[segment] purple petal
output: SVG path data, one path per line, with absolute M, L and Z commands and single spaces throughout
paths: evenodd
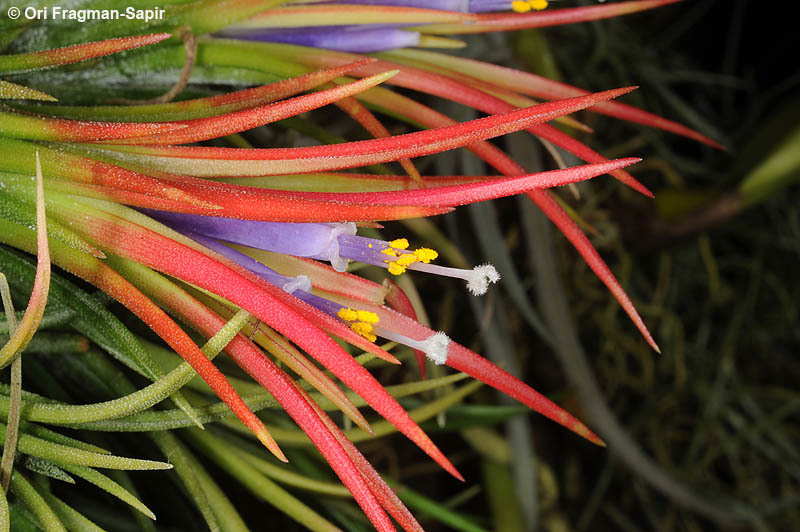
M 319 26 L 311 28 L 271 29 L 234 29 L 222 32 L 219 35 L 238 39 L 292 44 L 347 52 L 364 53 L 375 52 L 419 45 L 420 33 L 393 28 L 380 27 L 356 28 L 337 26 Z

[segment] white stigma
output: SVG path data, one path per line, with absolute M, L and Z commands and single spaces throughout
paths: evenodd
M 379 326 L 375 326 L 373 330 L 375 334 L 384 338 L 407 346 L 417 350 L 425 352 L 428 358 L 437 365 L 445 364 L 447 360 L 450 341 L 449 337 L 443 332 L 438 332 L 433 334 L 424 340 L 415 340 L 399 333 L 391 331 Z
M 442 365 L 446 363 L 448 355 L 450 339 L 445 333 L 440 331 L 432 335 L 427 339 L 420 343 L 424 346 L 422 349 L 426 354 L 429 359 L 437 365 Z
M 299 275 L 292 278 L 284 284 L 283 283 L 282 289 L 288 293 L 292 295 L 295 291 L 300 290 L 307 292 L 311 292 L 312 286 L 309 277 L 305 275 Z
M 494 267 L 490 264 L 485 264 L 475 267 L 471 272 L 471 274 L 467 280 L 467 287 L 471 294 L 477 296 L 483 295 L 487 292 L 489 284 L 493 284 L 499 281 L 500 275 Z
M 447 267 L 431 264 L 416 262 L 408 266 L 408 269 L 454 278 L 458 278 L 467 281 L 467 288 L 471 294 L 477 296 L 485 294 L 488 289 L 489 284 L 493 284 L 500 280 L 500 275 L 494 267 L 490 264 L 479 265 L 471 270 Z

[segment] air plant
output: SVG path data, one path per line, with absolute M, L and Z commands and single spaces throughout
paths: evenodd
M 603 442 L 582 422 L 509 373 L 416 319 L 418 308 L 394 280 L 409 270 L 463 280 L 476 298 L 502 279 L 489 263 L 464 270 L 437 263 L 438 251 L 402 239 L 382 240 L 373 233 L 383 222 L 440 215 L 467 204 L 524 193 L 555 223 L 612 293 L 654 351 L 659 349 L 629 298 L 576 222 L 548 189 L 608 174 L 644 195 L 652 194 L 623 169 L 639 159 L 607 159 L 559 128 L 588 129 L 569 114 L 584 109 L 658 128 L 715 146 L 713 141 L 681 125 L 616 101 L 633 87 L 591 93 L 526 73 L 430 50 L 462 46 L 451 35 L 513 30 L 595 20 L 664 6 L 676 0 L 638 0 L 596 6 L 545 10 L 547 2 L 415 1 L 299 2 L 206 0 L 167 7 L 164 20 L 119 20 L 71 26 L 7 24 L 3 42 L 19 52 L 0 56 L 0 98 L 0 242 L 0 266 L 15 292 L 33 290 L 20 324 L 4 291 L 6 342 L 0 360 L 15 376 L 0 396 L 0 412 L 9 414 L 3 470 L 15 495 L 47 530 L 89 521 L 27 477 L 29 471 L 58 478 L 80 475 L 153 517 L 130 491 L 92 468 L 167 468 L 165 463 L 111 457 L 96 446 L 69 438 L 45 426 L 65 426 L 89 431 L 146 431 L 177 471 L 211 529 L 239 529 L 224 497 L 199 468 L 185 444 L 166 429 L 203 426 L 232 414 L 278 459 L 286 462 L 278 427 L 268 427 L 256 411 L 279 404 L 314 444 L 377 530 L 394 530 L 389 515 L 406 530 L 422 530 L 416 519 L 325 410 L 338 410 L 367 434 L 374 430 L 358 407 L 368 404 L 455 478 L 464 478 L 395 397 L 363 367 L 367 359 L 399 364 L 391 349 L 401 344 L 413 349 L 424 377 L 426 357 L 492 386 L 596 444 Z M 39 395 L 21 392 L 20 354 L 37 339 L 36 328 L 47 321 L 71 325 L 130 371 L 153 383 L 139 389 L 94 348 L 76 364 L 101 384 L 108 401 L 71 405 L 69 394 Z M 358 123 L 373 139 L 299 147 L 254 147 L 238 134 L 333 104 Z M 488 140 L 523 129 L 586 161 L 584 165 L 530 173 Z M 496 176 L 422 176 L 411 159 L 465 146 L 496 170 Z M 86 287 L 91 285 L 110 296 L 152 329 L 184 362 L 165 369 L 163 349 L 141 342 Z M 309 529 L 326 529 L 328 522 L 261 474 L 248 485 Z M 248 479 L 241 449 L 228 450 L 212 432 L 193 430 L 184 436 L 201 452 Z M 390 86 L 443 97 L 486 113 L 486 117 L 459 123 Z M 211 359 L 222 351 L 268 393 L 220 369 Z M 198 374 L 225 405 L 206 403 L 184 387 Z M 380 284 L 346 271 L 356 262 L 386 269 L 386 281 Z M 393 136 L 376 115 L 386 114 L 418 130 Z M 180 71 L 180 81 L 164 95 L 154 97 L 154 86 Z M 208 83 L 250 87 L 221 94 L 207 94 Z M 454 381 L 446 378 L 417 385 L 418 393 Z M 0 523 L 9 523 L 7 500 L 0 496 Z M 472 389 L 467 385 L 438 406 L 442 409 Z M 387 174 L 385 164 L 398 161 L 405 174 Z M 14 449 L 29 456 L 23 473 Z M 358 395 L 344 394 L 334 377 Z M 42 43 L 55 48 L 30 53 Z M 37 255 L 37 265 L 20 251 Z

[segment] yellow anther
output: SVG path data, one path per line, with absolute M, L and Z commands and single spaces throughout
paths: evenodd
M 374 342 L 377 338 L 372 332 L 372 325 L 362 322 L 356 322 L 351 324 L 350 328 L 355 332 L 360 335 L 372 342 Z
M 376 313 L 368 311 L 362 310 L 357 310 L 358 321 L 359 320 L 366 323 L 375 324 L 379 322 L 379 317 Z
M 372 249 L 373 248 L 373 244 L 369 243 L 368 246 L 369 249 Z
M 514 12 L 521 13 L 525 13 L 531 11 L 531 5 L 526 1 L 516 0 L 512 2 L 512 8 Z
M 402 254 L 395 262 L 399 265 L 405 267 L 417 262 L 417 257 L 413 254 Z
M 389 242 L 389 245 L 393 248 L 397 249 L 404 250 L 408 248 L 409 244 L 408 240 L 404 238 L 400 238 Z
M 419 262 L 428 263 L 438 257 L 438 252 L 432 249 L 428 248 L 421 248 L 414 251 L 413 253 Z
M 396 262 L 390 262 L 388 266 L 388 270 L 391 274 L 395 275 L 399 275 L 405 272 L 406 271 L 406 267 L 401 265 Z
M 356 310 L 349 308 L 341 308 L 337 313 L 338 317 L 345 321 L 354 321 L 359 319 L 358 313 Z
M 548 1 L 546 0 L 529 0 L 529 4 L 531 8 L 538 11 L 546 9 L 548 6 Z
M 386 248 L 381 251 L 381 253 L 394 257 L 398 256 L 397 255 L 397 251 L 395 249 L 391 248 Z

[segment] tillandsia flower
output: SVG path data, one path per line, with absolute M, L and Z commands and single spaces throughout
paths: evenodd
M 548 122 L 586 130 L 571 114 L 584 108 L 669 131 L 715 146 L 711 140 L 679 124 L 612 100 L 634 89 L 630 87 L 591 93 L 524 73 L 435 52 L 398 48 L 460 45 L 442 35 L 510 30 L 600 19 L 663 6 L 676 0 L 643 0 L 547 11 L 547 2 L 453 1 L 298 2 L 206 0 L 174 8 L 165 20 L 89 23 L 79 28 L 38 30 L 45 43 L 71 46 L 29 53 L 29 28 L 19 25 L 6 40 L 19 46 L 20 54 L 0 56 L 0 73 L 15 76 L 0 86 L 0 98 L 14 101 L 0 108 L 0 242 L 38 256 L 105 292 L 136 315 L 187 363 L 167 372 L 110 312 L 78 287 L 61 275 L 53 292 L 64 307 L 82 316 L 73 327 L 153 384 L 137 391 L 129 381 L 109 379 L 108 391 L 123 396 L 87 406 L 0 397 L 0 407 L 20 413 L 27 431 L 44 430 L 40 424 L 64 424 L 84 430 L 144 430 L 168 456 L 177 451 L 176 469 L 188 463 L 180 443 L 158 431 L 212 422 L 224 415 L 183 390 L 196 371 L 227 407 L 279 460 L 287 459 L 258 410 L 265 405 L 239 392 L 246 387 L 210 360 L 222 350 L 284 409 L 319 450 L 377 530 L 394 530 L 389 514 L 406 530 L 422 530 L 410 512 L 316 401 L 322 396 L 368 433 L 373 429 L 354 403 L 331 379 L 337 378 L 457 479 L 462 475 L 390 393 L 347 350 L 361 350 L 390 363 L 400 363 L 390 350 L 396 342 L 414 349 L 425 373 L 423 355 L 494 387 L 596 444 L 603 442 L 580 421 L 490 361 L 418 321 L 411 300 L 397 285 L 376 283 L 346 272 L 352 262 L 382 267 L 391 278 L 409 270 L 464 280 L 470 293 L 480 296 L 501 277 L 491 264 L 462 270 L 437 263 L 438 251 L 402 238 L 387 241 L 358 233 L 361 226 L 448 213 L 458 206 L 525 193 L 562 231 L 614 295 L 651 347 L 659 349 L 624 291 L 583 232 L 547 189 L 608 174 L 647 196 L 651 192 L 623 169 L 639 159 L 609 160 Z M 306 124 L 300 115 L 331 104 L 336 106 L 375 138 L 334 144 L 331 132 L 305 127 L 327 140 L 322 145 L 299 147 L 256 147 L 238 134 L 280 121 Z M 585 165 L 529 173 L 487 139 L 525 130 L 587 161 Z M 499 173 L 485 176 L 423 176 L 410 159 L 462 147 L 471 150 Z M 462 124 L 392 89 L 390 85 L 439 96 L 489 114 Z M 190 433 L 193 444 L 234 469 L 240 448 L 228 456 L 209 434 Z M 314 512 L 278 490 L 270 501 L 305 525 Z M 150 72 L 181 72 L 180 82 L 163 96 L 151 97 Z M 21 255 L 0 247 L 0 268 L 18 271 L 19 285 L 32 268 Z M 420 130 L 392 136 L 372 110 L 392 116 Z M 207 83 L 255 87 L 209 96 Z M 374 166 L 398 161 L 407 175 L 378 172 Z M 86 67 L 81 61 L 132 49 L 136 51 Z M 174 318 L 210 340 L 201 349 Z M 105 376 L 114 370 L 94 359 L 88 373 Z M 3 364 L 19 356 L 19 340 L 4 349 Z M 168 397 L 177 408 L 166 411 L 148 410 Z M 389 51 L 371 58 L 337 51 Z M 79 62 L 67 73 L 38 71 Z M 42 232 L 45 209 L 49 249 L 33 228 Z M 56 104 L 32 105 L 18 99 L 57 100 Z M 234 39 L 194 37 L 216 31 Z M 211 511 L 204 517 L 214 529 L 219 518 Z M 70 105 L 120 98 L 101 105 Z M 224 15 L 208 16 L 224 5 Z M 43 294 L 38 274 L 35 294 Z M 243 42 L 240 37 L 274 42 Z M 36 326 L 26 326 L 26 339 Z

